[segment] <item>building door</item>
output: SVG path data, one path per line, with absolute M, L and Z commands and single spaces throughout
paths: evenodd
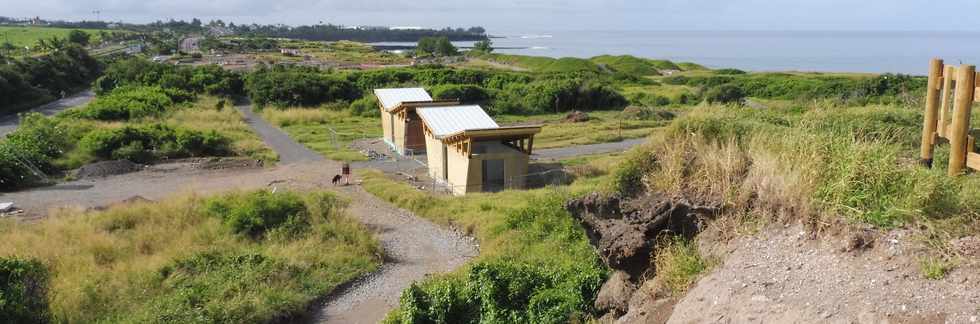
M 443 143 L 442 148 L 442 179 L 448 182 L 448 154 L 447 145 Z
M 486 192 L 497 192 L 505 189 L 504 162 L 503 160 L 482 160 L 482 169 L 483 191 Z

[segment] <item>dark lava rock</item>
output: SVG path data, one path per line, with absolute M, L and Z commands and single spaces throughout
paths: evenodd
M 680 235 L 692 237 L 699 232 L 703 218 L 714 213 L 714 209 L 708 208 L 693 207 L 686 201 L 667 198 L 661 195 L 649 195 L 627 201 L 618 196 L 605 196 L 594 193 L 583 198 L 567 202 L 565 208 L 580 221 L 592 243 L 597 249 L 601 258 L 610 268 L 627 272 L 632 278 L 639 278 L 651 265 L 650 258 L 660 235 Z
M 633 294 L 636 289 L 635 285 L 630 280 L 630 275 L 621 271 L 615 271 L 600 289 L 594 304 L 598 311 L 612 313 L 618 316 L 625 314 L 629 308 L 629 303 Z
M 581 111 L 574 111 L 567 114 L 563 121 L 567 123 L 575 123 L 586 122 L 590 120 L 590 116 L 586 113 Z

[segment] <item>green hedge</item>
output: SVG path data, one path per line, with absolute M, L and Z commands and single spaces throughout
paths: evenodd
M 88 105 L 75 113 L 77 117 L 100 120 L 125 120 L 161 116 L 176 103 L 189 101 L 194 98 L 191 94 L 178 89 L 165 89 L 158 87 L 128 87 L 116 89 L 105 95 L 99 96 Z
M 248 75 L 245 84 L 246 91 L 254 103 L 260 106 L 271 105 L 280 107 L 297 106 L 315 106 L 325 103 L 341 101 L 352 101 L 360 98 L 361 94 L 352 82 L 340 76 L 326 73 L 310 68 L 277 66 L 271 69 L 260 69 Z
M 162 159 L 201 156 L 222 156 L 230 154 L 230 140 L 215 131 L 203 132 L 157 124 L 129 126 L 115 129 L 102 129 L 93 131 L 82 138 L 79 145 L 82 150 L 99 159 L 126 159 L 134 162 L 147 163 Z

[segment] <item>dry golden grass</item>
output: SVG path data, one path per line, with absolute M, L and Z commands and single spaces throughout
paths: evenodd
M 215 108 L 220 99 L 213 97 L 202 97 L 189 108 L 180 109 L 166 119 L 165 122 L 192 129 L 202 131 L 214 130 L 230 138 L 233 142 L 233 149 L 235 154 L 269 162 L 278 160 L 278 155 L 266 145 L 258 135 L 244 122 L 244 118 L 241 113 L 229 104 L 221 109 Z

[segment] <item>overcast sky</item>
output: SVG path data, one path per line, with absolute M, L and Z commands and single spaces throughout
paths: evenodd
M 980 0 L 953 0 L 941 2 L 942 6 L 928 0 L 590 0 L 279 0 L 0 0 L 0 15 L 17 17 L 40 16 L 47 19 L 95 20 L 94 10 L 99 10 L 103 20 L 135 22 L 198 17 L 205 21 L 219 19 L 241 23 L 258 23 L 311 24 L 321 21 L 336 24 L 441 27 L 486 26 L 491 33 L 514 33 L 544 31 L 594 30 L 913 30 L 980 31 L 980 20 L 973 16 L 980 11 Z

